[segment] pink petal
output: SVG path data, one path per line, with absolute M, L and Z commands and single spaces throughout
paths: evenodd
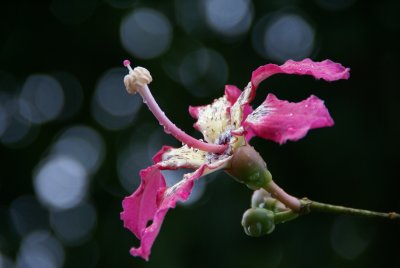
M 169 188 L 166 187 L 165 180 L 158 167 L 155 164 L 140 172 L 142 182 L 139 188 L 130 196 L 125 198 L 122 203 L 123 211 L 120 218 L 124 221 L 124 226 L 135 234 L 137 238 L 141 240 L 141 245 L 137 248 L 131 248 L 130 253 L 134 256 L 140 256 L 147 261 L 151 252 L 151 248 L 158 234 L 165 216 L 169 208 L 174 208 L 177 201 L 183 201 L 187 200 L 192 190 L 195 180 L 202 176 L 207 165 L 204 165 L 192 173 L 185 175 L 181 181 Z
M 199 115 L 200 112 L 203 107 L 206 107 L 204 106 L 189 106 L 189 110 L 188 108 L 189 113 L 194 119 L 198 119 Z
M 227 99 L 230 103 L 232 105 L 236 102 L 242 92 L 240 89 L 233 85 L 226 85 L 225 88 L 225 95 Z
M 250 114 L 243 124 L 248 132 L 248 136 L 249 138 L 255 135 L 267 139 L 272 140 L 280 144 L 284 143 L 288 140 L 295 141 L 305 136 L 310 129 L 332 126 L 334 123 L 329 113 L 322 100 L 312 95 L 309 98 L 298 103 L 293 103 L 277 99 L 275 95 L 269 93 L 266 99 L 252 114 Z
M 155 164 L 163 160 L 162 158 L 164 154 L 171 150 L 172 149 L 174 148 L 170 146 L 165 146 L 165 145 L 152 157 L 153 161 Z
M 325 60 L 321 62 L 314 62 L 309 59 L 305 59 L 298 62 L 291 60 L 286 61 L 283 65 L 279 66 L 274 64 L 267 64 L 256 69 L 252 74 L 251 82 L 256 89 L 260 83 L 267 78 L 275 74 L 283 73 L 286 74 L 307 75 L 311 75 L 317 79 L 323 79 L 327 81 L 333 81 L 341 79 L 349 79 L 349 68 L 344 68 L 341 64 L 333 62 L 330 60 Z
M 124 211 L 121 214 L 121 218 L 124 222 L 124 226 L 130 230 L 141 240 L 143 230 L 145 229 L 148 222 L 152 220 L 159 206 L 157 197 L 163 193 L 166 188 L 166 184 L 163 176 L 157 166 L 151 166 L 146 169 L 140 171 L 141 180 L 141 184 L 137 190 L 130 196 L 125 198 L 122 203 Z

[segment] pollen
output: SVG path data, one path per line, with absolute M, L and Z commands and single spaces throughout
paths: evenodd
M 131 68 L 129 60 L 124 60 L 124 63 L 123 61 L 124 66 L 128 68 L 129 72 L 129 74 L 124 77 L 124 82 L 126 89 L 130 94 L 134 94 L 138 92 L 144 87 L 148 85 L 148 84 L 152 82 L 152 77 L 150 73 L 146 68 L 140 67 L 136 67 L 133 69 Z

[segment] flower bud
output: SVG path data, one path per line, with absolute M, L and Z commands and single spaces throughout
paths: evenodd
M 236 149 L 232 157 L 230 169 L 226 171 L 238 181 L 247 185 L 250 189 L 254 190 L 262 188 L 268 184 L 272 179 L 272 175 L 268 170 L 266 164 L 262 158 L 256 150 L 252 146 L 246 145 L 240 147 Z
M 260 188 L 260 189 L 254 191 L 254 192 L 251 199 L 251 207 L 255 208 L 257 207 L 262 208 L 276 212 L 286 211 L 287 207 L 277 199 L 272 197 L 271 194 L 264 189 Z
M 274 218 L 274 213 L 268 210 L 260 208 L 249 208 L 243 215 L 242 221 L 241 223 L 243 227 L 246 234 L 253 237 L 257 237 L 271 233 L 275 229 Z

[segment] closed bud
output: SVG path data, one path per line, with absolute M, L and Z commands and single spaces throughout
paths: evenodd
M 246 145 L 236 149 L 232 157 L 231 163 L 231 167 L 229 169 L 225 170 L 238 181 L 247 185 L 250 189 L 254 190 L 265 187 L 272 179 L 272 175 L 268 170 L 266 164 L 262 158 L 259 154 L 252 146 Z
M 243 215 L 242 221 L 241 223 L 243 227 L 246 234 L 253 237 L 257 237 L 271 233 L 275 229 L 274 218 L 274 212 L 261 208 L 249 208 Z
M 255 190 L 252 196 L 251 201 L 251 207 L 255 208 L 256 207 L 262 208 L 276 212 L 286 211 L 287 207 L 282 203 L 276 199 L 271 196 L 271 194 L 264 189 L 260 188 L 262 189 Z

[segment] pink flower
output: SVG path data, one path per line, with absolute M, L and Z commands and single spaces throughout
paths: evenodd
M 141 242 L 140 247 L 129 250 L 131 254 L 148 260 L 152 247 L 167 212 L 170 208 L 174 208 L 177 202 L 187 200 L 197 179 L 205 175 L 220 169 L 229 169 L 230 161 L 238 148 L 247 144 L 253 136 L 257 136 L 274 141 L 281 144 L 288 140 L 295 141 L 305 136 L 310 129 L 332 126 L 334 123 L 322 101 L 314 95 L 298 103 L 279 100 L 275 95 L 269 94 L 264 102 L 254 110 L 249 106 L 255 95 L 258 85 L 269 76 L 280 73 L 285 74 L 310 75 L 316 78 L 331 81 L 349 78 L 349 69 L 329 60 L 314 62 L 308 59 L 297 62 L 289 60 L 282 65 L 268 64 L 260 67 L 253 72 L 251 80 L 243 91 L 232 85 L 225 86 L 225 95 L 208 105 L 189 108 L 189 112 L 197 121 L 193 126 L 203 134 L 205 142 L 194 139 L 176 127 L 162 112 L 153 98 L 147 85 L 152 79 L 149 72 L 145 68 L 138 67 L 132 70 L 129 61 L 123 63 L 131 70 L 124 80 L 129 93 L 140 93 L 155 116 L 164 126 L 167 133 L 171 134 L 186 145 L 180 148 L 175 148 L 164 146 L 153 158 L 154 164 L 140 172 L 141 184 L 137 190 L 123 201 L 123 211 L 121 215 L 125 227 L 132 231 Z M 185 175 L 181 181 L 168 188 L 160 170 L 174 170 L 180 168 L 189 168 L 195 171 Z

